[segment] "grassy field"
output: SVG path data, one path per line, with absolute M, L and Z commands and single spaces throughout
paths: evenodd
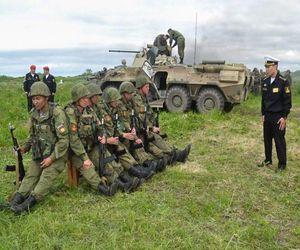
M 184 114 L 161 113 L 161 123 L 163 128 L 169 135 L 169 140 L 180 148 L 189 143 L 193 145 L 189 160 L 183 164 L 178 164 L 155 176 L 138 191 L 129 195 L 121 193 L 110 199 L 92 193 L 85 182 L 77 189 L 68 188 L 66 174 L 62 174 L 53 187 L 52 193 L 29 214 L 24 216 L 16 216 L 6 211 L 0 212 L 0 249 L 300 249 L 300 125 L 300 94 L 294 91 L 293 102 L 293 109 L 289 118 L 286 138 L 288 147 L 288 166 L 287 171 L 275 174 L 274 169 L 258 169 L 255 164 L 264 158 L 262 134 L 262 126 L 260 122 L 260 97 L 250 96 L 248 101 L 234 108 L 231 113 L 225 114 L 214 112 L 207 114 L 188 113 Z M 26 137 L 26 123 L 28 115 L 26 111 L 26 101 L 22 91 L 22 79 L 1 78 L 0 89 L 0 166 L 14 162 L 11 145 L 8 123 L 12 122 L 17 126 L 16 135 L 22 143 Z M 13 181 L 15 173 L 1 172 L 0 185 L 0 200 L 4 201 L 14 190 Z M 73 84 L 83 80 L 76 78 L 64 78 L 65 84 L 59 85 L 57 99 L 62 106 L 70 97 L 70 89 Z M 30 158 L 26 155 L 24 164 L 28 165 Z M 277 163 L 275 151 L 273 163 Z

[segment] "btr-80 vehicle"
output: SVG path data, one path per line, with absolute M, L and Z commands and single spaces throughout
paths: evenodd
M 122 65 L 116 67 L 108 70 L 105 68 L 89 80 L 94 79 L 100 86 L 102 90 L 109 86 L 113 86 L 117 88 L 124 81 L 130 81 L 134 83 L 137 76 L 145 73 L 152 80 L 153 84 L 151 87 L 150 102 L 151 106 L 157 108 L 165 108 L 169 111 L 174 112 L 184 112 L 189 110 L 194 106 L 198 112 L 206 112 L 215 109 L 223 110 L 227 112 L 231 111 L 234 105 L 242 102 L 246 100 L 253 78 L 244 64 L 225 64 L 225 61 L 204 61 L 200 64 L 191 65 L 177 64 L 176 57 L 161 55 L 157 55 L 157 48 L 149 46 L 141 51 L 110 50 L 110 52 L 136 53 L 132 66 L 127 66 L 125 60 L 122 60 Z

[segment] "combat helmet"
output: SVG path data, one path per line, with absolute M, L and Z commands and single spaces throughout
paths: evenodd
M 126 92 L 130 94 L 134 93 L 135 92 L 135 88 L 133 84 L 134 83 L 132 83 L 128 81 L 123 81 L 125 82 L 122 82 L 119 88 L 120 95 L 121 94 L 122 94 Z
M 39 81 L 40 82 L 36 82 L 31 86 L 29 96 L 42 96 L 49 97 L 51 94 L 49 89 L 47 85 L 43 82 Z
M 99 86 L 94 83 L 91 83 L 86 86 L 88 90 L 90 93 L 89 97 L 91 97 L 97 95 L 102 95 L 102 92 Z
M 108 103 L 113 102 L 111 101 L 116 101 L 121 99 L 121 96 L 119 92 L 116 88 L 112 87 L 108 87 L 110 88 L 105 89 L 104 94 L 105 92 L 105 102 Z
M 136 80 L 136 88 L 138 88 L 138 89 L 143 87 L 144 85 L 148 83 L 150 84 L 151 83 L 151 79 L 150 81 L 146 76 L 142 75 L 141 75 L 137 77 Z
M 78 84 L 74 86 L 71 91 L 71 94 L 73 102 L 77 102 L 79 99 L 90 95 L 90 93 L 88 89 L 85 85 L 82 84 Z

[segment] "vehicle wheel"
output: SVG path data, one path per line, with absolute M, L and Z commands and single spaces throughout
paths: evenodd
M 174 86 L 176 87 L 172 87 L 167 91 L 166 102 L 166 106 L 169 112 L 184 112 L 190 109 L 192 101 L 192 100 L 188 92 L 185 88 L 178 86 Z
M 199 93 L 196 103 L 197 111 L 201 113 L 207 112 L 213 110 L 213 109 L 224 110 L 225 102 L 224 98 L 221 92 L 218 90 L 214 88 L 206 88 L 202 90 Z
M 232 111 L 232 110 L 234 106 L 232 103 L 226 102 L 224 108 L 224 112 L 228 113 L 228 112 Z

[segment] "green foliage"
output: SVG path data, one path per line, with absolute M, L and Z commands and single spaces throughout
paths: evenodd
M 183 164 L 178 164 L 155 176 L 144 184 L 139 191 L 128 195 L 121 193 L 110 199 L 94 194 L 84 181 L 77 190 L 69 188 L 65 171 L 56 181 L 51 193 L 45 200 L 38 204 L 30 214 L 18 217 L 7 211 L 0 211 L 0 249 L 297 249 L 300 245 L 300 182 L 299 155 L 300 129 L 299 125 L 300 113 L 299 107 L 300 101 L 299 96 L 294 90 L 293 109 L 288 120 L 287 140 L 289 161 L 287 172 L 275 173 L 275 169 L 257 168 L 255 164 L 264 158 L 262 135 L 262 127 L 260 121 L 260 97 L 250 96 L 249 100 L 236 107 L 229 113 L 212 112 L 207 114 L 187 113 L 183 114 L 162 112 L 160 116 L 162 130 L 168 133 L 168 140 L 181 149 L 188 143 L 192 143 L 192 150 L 188 161 Z M 12 122 L 17 127 L 16 135 L 20 141 L 24 141 L 27 135 L 26 126 L 28 115 L 26 108 L 26 100 L 22 88 L 22 79 L 0 79 L 0 104 L 1 108 L 0 129 L 0 166 L 15 162 L 12 154 L 8 123 Z M 63 79 L 65 84 L 59 84 L 56 99 L 63 107 L 70 98 L 70 88 L 77 83 L 86 81 L 81 77 L 58 78 L 58 82 Z M 0 180 L 0 202 L 5 200 L 14 190 L 14 172 L 2 172 Z M 30 160 L 26 155 L 24 163 L 27 167 Z M 277 155 L 274 151 L 274 164 Z

